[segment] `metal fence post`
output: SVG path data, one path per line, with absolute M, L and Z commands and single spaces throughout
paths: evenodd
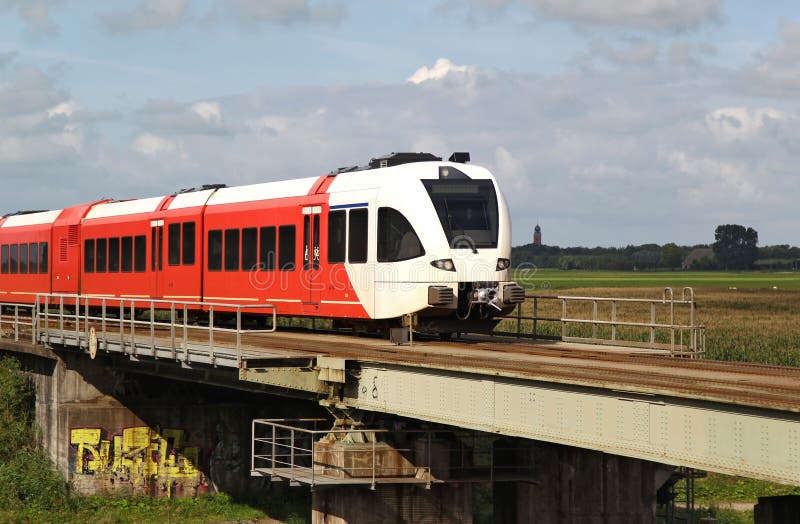
M 236 341 L 237 363 L 237 368 L 241 369 L 242 365 L 241 337 L 242 328 L 242 324 L 241 313 L 242 307 L 237 305 L 236 328 Z
M 209 345 L 210 359 L 213 365 L 214 355 L 214 308 L 213 303 L 210 307 L 209 320 Z
M 176 318 L 175 309 L 175 303 L 173 302 L 170 307 L 170 336 L 171 340 L 172 356 L 173 360 L 177 360 L 177 353 L 175 335 L 175 322 Z
M 271 475 L 274 476 L 275 474 L 276 447 L 276 426 L 272 423 L 272 438 L 271 445 L 272 449 L 271 464 Z
M 656 321 L 656 309 L 655 302 L 651 302 L 651 316 L 650 320 L 651 324 L 650 329 L 650 347 L 653 348 L 655 341 L 655 327 L 654 325 Z
M 154 302 L 152 299 L 150 302 L 150 328 L 151 350 L 151 356 L 157 360 L 157 355 L 155 347 L 155 311 Z
M 101 327 L 103 338 L 103 345 L 106 352 L 108 352 L 108 338 L 106 334 L 106 330 L 107 326 L 106 327 L 107 305 L 107 299 L 103 297 L 101 305 Z
M 64 322 L 63 318 L 64 314 L 64 297 L 60 295 L 59 300 L 59 328 L 61 335 L 61 344 L 64 345 L 65 343 Z
M 616 335 L 617 327 L 616 323 L 617 317 L 617 302 L 613 300 L 612 304 L 611 319 L 612 322 L 611 327 L 611 340 L 614 341 L 616 340 Z

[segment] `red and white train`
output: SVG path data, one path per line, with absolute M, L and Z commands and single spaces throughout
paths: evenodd
M 0 218 L 0 302 L 32 303 L 40 293 L 77 294 L 96 297 L 246 304 L 275 304 L 279 315 L 325 317 L 348 323 L 384 321 L 391 323 L 407 314 L 417 314 L 420 329 L 443 332 L 457 331 L 461 321 L 490 321 L 524 299 L 524 289 L 509 280 L 511 226 L 506 203 L 490 171 L 467 163 L 468 153 L 455 153 L 447 163 L 430 154 L 398 153 L 372 159 L 368 167 L 343 168 L 324 176 L 235 187 L 209 186 L 168 196 L 121 201 L 105 200 L 52 211 L 14 214 Z

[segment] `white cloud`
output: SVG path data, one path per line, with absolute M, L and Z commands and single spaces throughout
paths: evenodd
M 407 79 L 407 82 L 417 84 L 430 80 L 438 80 L 443 78 L 452 73 L 473 73 L 477 70 L 472 66 L 460 66 L 453 63 L 448 58 L 438 58 L 431 68 L 423 66 L 416 70 L 414 74 Z
M 287 117 L 275 115 L 264 115 L 258 118 L 249 120 L 246 123 L 247 127 L 254 131 L 258 132 L 279 133 L 285 131 L 290 126 L 291 120 Z
M 254 27 L 264 24 L 287 25 L 303 23 L 338 24 L 346 14 L 345 4 L 338 1 L 282 0 L 273 1 L 255 0 L 217 0 L 216 9 L 225 16 L 246 27 Z
M 765 108 L 750 110 L 744 107 L 731 107 L 718 109 L 707 114 L 705 118 L 705 123 L 712 135 L 720 142 L 729 142 L 750 139 L 759 134 L 765 125 L 771 120 L 783 120 L 787 119 L 787 114 L 772 108 Z
M 133 145 L 134 150 L 143 155 L 154 156 L 166 153 L 171 153 L 178 150 L 178 144 L 174 141 L 169 140 L 151 133 L 143 133 L 136 138 Z
M 152 30 L 172 26 L 186 19 L 192 0 L 144 0 L 130 11 L 119 11 L 100 13 L 98 18 L 107 30 L 114 33 L 127 33 Z
M 191 109 L 205 121 L 211 123 L 220 123 L 222 120 L 222 115 L 219 104 L 216 102 L 197 102 L 191 106 Z
M 191 104 L 186 104 L 173 100 L 150 100 L 145 105 L 136 115 L 141 124 L 143 129 L 163 135 L 169 133 L 193 134 L 202 135 L 230 135 L 247 130 L 244 126 L 236 124 L 228 124 L 223 118 L 223 113 L 220 103 L 216 101 L 202 101 Z
M 72 100 L 69 101 L 63 102 L 47 110 L 47 116 L 52 117 L 59 115 L 69 117 L 79 108 L 76 102 Z
M 743 71 L 741 82 L 744 90 L 775 96 L 783 96 L 796 97 L 800 95 L 800 22 L 791 20 L 782 20 L 779 25 L 779 37 L 777 42 L 756 54 L 754 62 Z
M 530 9 L 536 14 L 562 20 L 582 26 L 592 26 L 624 28 L 653 31 L 682 31 L 696 28 L 707 23 L 720 19 L 722 15 L 722 0 L 445 0 L 439 6 L 438 10 L 446 14 L 453 11 L 466 9 L 468 13 L 474 13 L 467 18 L 474 22 L 488 17 L 476 16 L 481 13 L 499 13 L 507 11 L 514 4 Z
M 64 0 L 0 0 L 0 12 L 8 11 L 13 12 L 20 16 L 24 22 L 28 31 L 34 34 L 44 34 L 53 35 L 58 32 L 58 27 L 53 20 L 51 10 L 64 3 Z
M 425 134 L 418 137 L 411 143 L 410 151 L 417 152 L 429 152 L 446 159 L 449 155 L 450 147 L 440 135 L 436 134 Z
M 510 152 L 504 146 L 496 146 L 494 154 L 494 161 L 496 168 L 495 176 L 504 184 L 506 193 L 510 190 L 517 191 L 524 191 L 530 189 L 530 181 L 526 175 L 522 163 Z
M 757 202 L 762 199 L 764 195 L 754 179 L 758 176 L 759 172 L 753 172 L 745 164 L 705 157 L 696 157 L 681 151 L 674 151 L 664 156 L 670 165 L 678 171 L 691 177 L 690 186 L 686 193 L 689 202 L 695 206 L 716 205 L 721 203 L 730 205 Z
M 346 13 L 345 4 L 339 1 L 281 0 L 266 1 L 262 0 L 218 0 L 206 8 L 207 3 L 194 0 L 142 0 L 133 9 L 103 12 L 98 15 L 100 22 L 111 33 L 130 33 L 172 28 L 182 25 L 195 24 L 209 25 L 221 22 L 231 22 L 250 29 L 256 29 L 264 25 L 291 25 L 300 23 L 333 24 L 339 23 Z
M 642 40 L 637 40 L 628 43 L 627 47 L 616 47 L 601 41 L 596 42 L 593 47 L 596 55 L 605 59 L 612 63 L 620 65 L 652 65 L 658 58 L 660 51 L 659 47 L 655 43 Z

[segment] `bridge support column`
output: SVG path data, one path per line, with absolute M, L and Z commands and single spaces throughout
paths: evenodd
M 532 447 L 534 462 L 535 482 L 495 482 L 494 487 L 494 520 L 495 524 L 508 523 L 526 523 L 623 524 L 632 522 L 646 523 L 655 521 L 656 492 L 668 477 L 671 469 L 661 464 L 565 446 L 536 442 Z
M 754 524 L 774 524 L 792 522 L 797 522 L 800 514 L 800 496 L 794 495 L 782 496 L 760 497 L 754 511 Z
M 437 484 L 428 489 L 419 486 L 395 485 L 378 485 L 374 491 L 364 486 L 341 486 L 316 489 L 312 494 L 312 524 L 355 524 L 371 522 L 388 524 L 418 522 L 432 522 L 444 524 L 472 524 L 472 486 L 468 484 Z

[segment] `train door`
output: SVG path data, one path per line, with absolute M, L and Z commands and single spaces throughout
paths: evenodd
M 322 206 L 308 206 L 303 208 L 303 255 L 302 280 L 303 286 L 307 288 L 302 291 L 304 295 L 303 299 L 304 309 L 312 312 L 318 310 L 321 297 L 321 292 L 325 285 L 320 276 L 320 235 Z
M 150 269 L 152 277 L 151 279 L 150 296 L 154 298 L 160 298 L 161 295 L 159 286 L 163 269 L 164 222 L 164 218 L 159 218 L 150 221 L 151 230 L 150 235 Z
M 162 259 L 162 265 L 158 270 L 158 276 L 159 296 L 165 299 L 179 301 L 200 301 L 200 290 L 201 264 L 197 262 L 198 254 L 197 234 L 199 217 L 183 215 L 174 216 L 168 215 L 163 226 L 163 235 L 166 237 L 161 239 Z

